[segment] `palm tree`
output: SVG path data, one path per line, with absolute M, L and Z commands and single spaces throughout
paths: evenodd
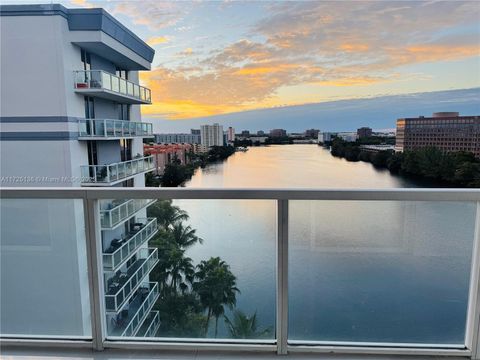
M 218 330 L 218 318 L 224 314 L 225 310 L 224 306 L 231 308 L 236 304 L 236 293 L 240 292 L 236 285 L 236 278 L 230 270 L 229 265 L 218 257 L 214 257 L 206 261 L 204 260 L 197 266 L 197 270 L 195 277 L 197 281 L 193 283 L 193 289 L 198 295 L 202 306 L 207 312 L 207 317 L 205 327 L 205 334 L 207 334 L 211 317 L 215 317 L 215 337 L 217 336 Z
M 201 244 L 203 243 L 203 239 L 199 238 L 196 234 L 196 230 L 191 228 L 191 226 L 185 226 L 180 222 L 176 222 L 170 229 L 172 237 L 175 242 L 178 246 L 180 248 L 185 250 L 192 246 L 198 242 Z
M 195 271 L 192 259 L 184 256 L 184 250 L 178 249 L 174 249 L 170 254 L 167 265 L 165 269 L 165 274 L 170 280 L 170 293 L 176 294 L 178 289 L 183 294 L 188 290 L 189 286 L 193 283 Z
M 259 331 L 257 321 L 257 315 L 256 310 L 253 316 L 248 316 L 240 310 L 235 310 L 233 320 L 232 322 L 225 314 L 225 323 L 232 338 L 243 339 L 249 339 L 262 338 L 267 336 L 270 332 L 269 328 Z
M 188 220 L 189 218 L 188 214 L 177 206 L 172 205 L 172 200 L 159 200 L 150 206 L 147 211 L 148 217 L 156 217 L 159 225 L 167 231 L 171 225 L 172 226 L 177 223 L 183 221 Z

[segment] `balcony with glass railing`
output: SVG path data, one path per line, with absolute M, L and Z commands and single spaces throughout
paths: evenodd
M 159 311 L 150 311 L 150 312 L 141 326 L 136 335 L 138 337 L 143 337 L 147 338 L 151 337 L 155 337 L 156 334 L 160 325 L 160 315 Z
M 106 208 L 101 207 L 100 212 L 100 216 L 101 226 L 102 230 L 106 230 L 115 228 L 133 216 L 139 211 L 153 204 L 157 200 L 151 199 L 124 199 L 120 200 L 111 200 L 104 203 Z
M 137 219 L 135 224 L 133 226 L 134 228 L 132 232 L 127 233 L 125 238 L 119 239 L 114 239 L 109 247 L 103 252 L 103 266 L 106 271 L 116 271 L 126 261 L 131 258 L 140 247 L 148 242 L 157 232 L 157 218 L 149 218 L 147 219 Z
M 136 104 L 151 104 L 151 90 L 135 83 L 102 70 L 83 70 L 81 71 L 74 71 L 74 84 L 75 92 L 90 96 L 94 96 L 123 103 Z
M 431 359 L 479 359 L 480 285 L 480 189 L 412 189 L 352 190 L 143 188 L 82 189 L 70 188 L 3 188 L 0 193 L 2 282 L 1 345 L 20 346 L 66 346 L 116 352 L 114 356 L 135 357 L 131 349 L 169 350 L 208 349 L 222 352 L 221 358 L 238 355 L 229 351 L 242 351 L 241 357 L 248 359 L 253 350 L 281 354 L 305 352 L 309 358 L 320 358 L 322 354 L 342 359 L 342 352 L 349 358 Z M 99 202 L 115 199 L 158 199 L 180 214 L 183 210 L 188 217 L 175 223 L 171 214 L 157 212 L 158 221 L 169 219 L 173 225 L 163 228 L 165 238 L 142 244 L 119 271 L 105 271 L 99 246 L 102 242 Z M 183 236 L 193 232 L 204 240 L 193 244 Z M 22 285 L 26 280 L 33 284 L 27 297 Z M 217 308 L 213 316 L 208 301 Z
M 142 248 L 137 253 L 137 260 L 130 265 L 126 272 L 117 272 L 112 278 L 108 279 L 105 297 L 106 312 L 118 312 L 124 304 L 128 301 L 144 280 L 148 274 L 158 262 L 158 249 L 154 248 Z
M 127 161 L 110 164 L 100 165 L 89 165 L 81 166 L 81 186 L 110 186 L 133 177 L 133 176 L 154 170 L 154 161 L 153 156 L 148 156 L 146 157 L 141 157 Z
M 151 123 L 135 122 L 126 120 L 104 119 L 79 119 L 79 140 L 113 140 L 123 138 L 141 137 L 142 138 L 153 137 L 153 126 Z
M 117 315 L 116 319 L 117 319 L 112 330 L 109 335 L 114 336 L 131 337 L 136 336 L 142 325 L 147 318 L 152 308 L 159 296 L 159 292 L 158 283 L 154 282 L 150 282 L 142 285 L 138 290 L 136 294 L 128 305 L 128 309 L 123 310 Z

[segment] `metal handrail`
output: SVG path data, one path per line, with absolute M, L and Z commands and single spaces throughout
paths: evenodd
M 126 327 L 121 336 L 134 336 L 147 316 L 154 304 L 159 295 L 158 287 L 158 283 L 156 282 L 154 283 L 148 283 L 150 284 L 154 284 L 152 288 L 148 294 L 146 298 L 133 317 L 129 323 Z
M 154 168 L 154 163 L 153 156 L 146 156 L 126 161 L 101 165 L 85 165 L 81 166 L 81 172 L 82 176 L 81 183 L 108 183 L 128 178 L 128 177 L 148 171 L 152 171 Z
M 151 269 L 155 266 L 158 261 L 158 248 L 148 248 L 149 255 L 141 260 L 145 260 L 141 266 L 131 274 L 126 282 L 113 294 L 105 294 L 106 311 L 118 311 L 138 288 L 141 284 L 143 280 L 149 273 Z M 110 307 L 111 303 L 110 305 L 109 299 L 113 299 L 113 307 Z
M 79 137 L 94 138 L 123 137 L 143 136 L 148 137 L 153 136 L 153 123 L 135 122 L 127 120 L 109 119 L 78 119 L 79 127 Z
M 112 253 L 102 253 L 103 261 L 103 265 L 106 270 L 110 271 L 114 271 L 123 263 L 135 254 L 135 253 L 140 247 L 142 245 L 152 238 L 158 230 L 157 227 L 157 218 L 149 218 L 142 229 L 139 230 L 132 236 L 121 246 Z
M 151 90 L 128 80 L 102 70 L 78 70 L 74 72 L 74 89 L 103 89 L 138 99 L 151 104 Z
M 130 199 L 122 202 L 110 209 L 100 209 L 100 215 L 101 225 L 102 229 L 111 229 L 115 227 L 123 222 L 136 213 L 140 210 L 154 203 L 157 200 L 151 199 Z

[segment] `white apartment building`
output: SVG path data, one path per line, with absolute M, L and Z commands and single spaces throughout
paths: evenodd
M 228 142 L 232 142 L 232 144 L 235 140 L 235 129 L 233 127 L 229 127 L 227 130 L 227 140 Z
M 139 85 L 139 71 L 149 70 L 155 51 L 103 9 L 69 9 L 57 4 L 45 5 L 0 5 L 1 25 L 1 115 L 0 120 L 1 186 L 63 187 L 68 186 L 141 187 L 145 185 L 144 174 L 154 170 L 153 158 L 143 156 L 143 137 L 153 137 L 152 125 L 141 122 L 140 105 L 152 103 L 150 90 Z M 19 237 L 12 225 L 2 233 L 1 254 L 1 304 L 0 319 L 2 334 L 42 333 L 52 336 L 87 333 L 90 329 L 78 329 L 78 317 L 87 318 L 89 312 L 87 266 L 85 252 L 85 224 L 82 201 L 47 200 L 39 202 L 24 200 L 6 206 L 9 210 L 1 220 L 21 225 L 21 219 L 28 216 L 39 220 L 39 229 L 30 229 L 32 238 Z M 151 311 L 158 296 L 158 288 L 148 281 L 150 272 L 158 260 L 157 250 L 148 248 L 147 243 L 157 231 L 156 219 L 146 219 L 146 208 L 153 201 L 145 200 L 114 199 L 100 201 L 103 271 L 105 318 L 109 336 L 137 336 L 141 328 L 155 329 L 159 321 L 157 313 Z M 41 284 L 44 295 L 40 299 L 30 296 L 18 284 L 28 284 L 32 270 L 46 280 Z M 31 252 L 33 261 L 19 270 L 17 262 L 25 258 L 25 252 Z M 53 301 L 60 293 L 59 289 L 68 289 L 65 301 Z M 78 271 L 64 273 L 61 269 L 70 269 L 74 262 Z M 58 322 L 44 321 L 49 318 L 58 318 Z M 16 276 L 6 276 L 14 268 Z M 50 224 L 49 231 L 45 231 L 45 224 Z M 58 254 L 54 263 L 50 259 Z M 149 328 L 145 322 L 153 322 Z
M 201 125 L 200 130 L 201 140 L 201 144 L 207 147 L 218 146 L 224 146 L 224 139 L 223 126 L 216 123 L 212 125 Z

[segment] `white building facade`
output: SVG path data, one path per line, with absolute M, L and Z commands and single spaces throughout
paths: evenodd
M 0 5 L 1 25 L 1 113 L 0 121 L 1 186 L 69 187 L 88 186 L 144 187 L 146 173 L 154 170 L 153 158 L 143 156 L 143 138 L 153 137 L 152 125 L 141 122 L 140 105 L 152 103 L 150 90 L 139 85 L 138 71 L 150 69 L 155 51 L 103 9 L 68 9 L 60 5 Z M 2 334 L 84 335 L 88 337 L 90 329 L 82 319 L 88 318 L 89 310 L 84 221 L 81 201 L 47 200 L 37 203 L 30 201 L 4 204 L 10 211 L 2 222 L 1 263 L 1 304 L 0 319 Z M 147 278 L 158 257 L 156 251 L 147 247 L 147 242 L 156 232 L 156 219 L 146 219 L 146 207 L 153 202 L 146 200 L 117 199 L 100 201 L 99 208 L 101 217 L 104 299 L 108 334 L 114 336 L 135 336 L 145 322 L 156 318 L 151 310 L 158 294 Z M 20 224 L 23 216 L 39 217 L 39 230 L 28 242 L 17 233 L 12 223 Z M 17 284 L 36 280 L 42 283 L 42 296 L 27 297 Z M 50 317 L 61 319 L 63 326 L 44 320 Z M 31 259 L 29 266 L 19 267 L 27 258 Z M 138 317 L 140 307 L 146 314 Z M 45 231 L 45 223 L 50 223 L 49 231 Z M 5 275 L 13 271 L 16 277 Z
M 216 123 L 212 125 L 201 125 L 200 130 L 201 140 L 201 144 L 207 147 L 218 146 L 224 146 L 224 139 L 223 126 Z

